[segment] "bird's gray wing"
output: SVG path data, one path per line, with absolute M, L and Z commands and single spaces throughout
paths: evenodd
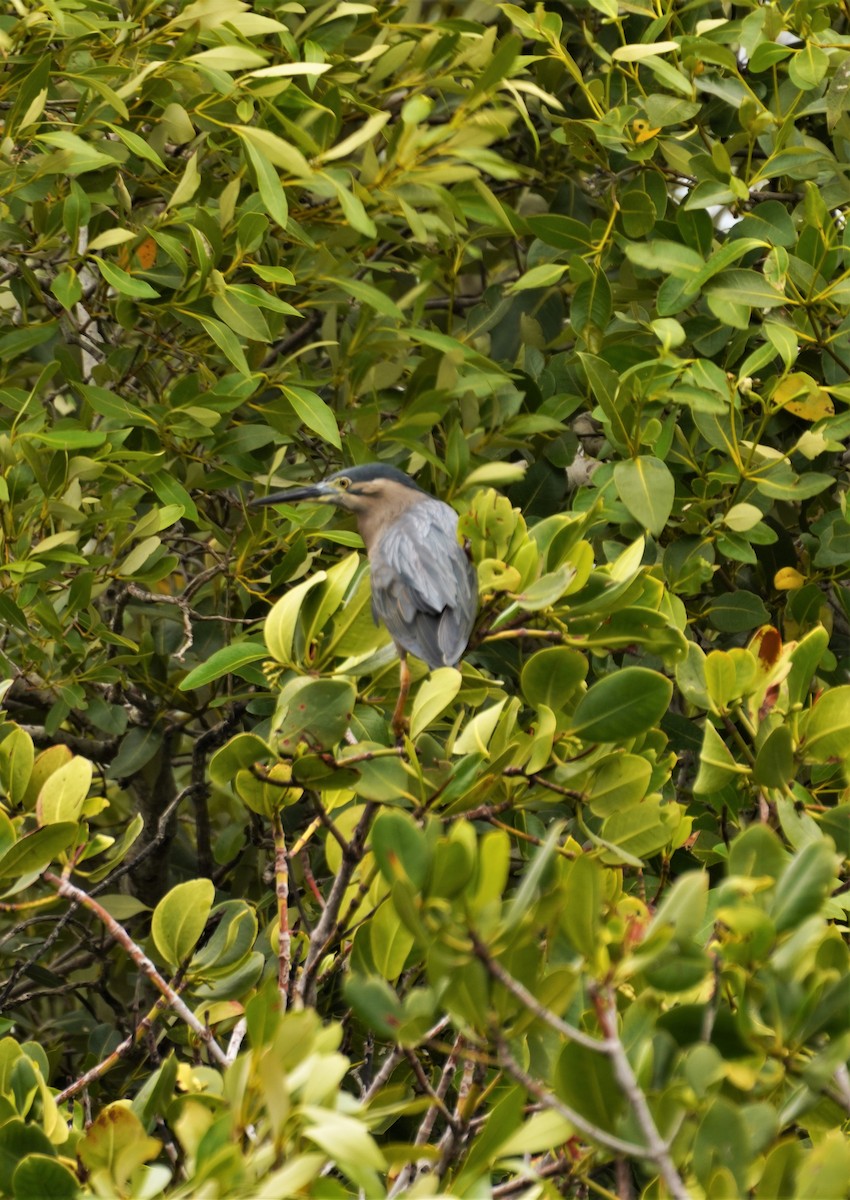
M 432 668 L 456 663 L 465 650 L 477 611 L 477 576 L 457 538 L 457 513 L 443 502 L 429 498 L 410 507 L 396 518 L 373 548 L 370 557 L 373 612 L 376 620 L 383 621 L 397 645 L 423 659 Z

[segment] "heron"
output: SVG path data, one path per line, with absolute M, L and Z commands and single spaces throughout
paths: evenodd
M 397 739 L 405 732 L 404 711 L 411 681 L 407 657 L 409 653 L 424 661 L 430 669 L 457 664 L 467 647 L 478 609 L 477 574 L 458 536 L 458 515 L 449 505 L 422 489 L 411 477 L 395 467 L 379 462 L 339 470 L 320 482 L 302 487 L 295 487 L 252 500 L 252 506 L 309 501 L 335 505 L 355 514 L 370 564 L 372 613 L 376 624 L 383 623 L 391 635 L 400 659 L 400 695 L 391 721 Z

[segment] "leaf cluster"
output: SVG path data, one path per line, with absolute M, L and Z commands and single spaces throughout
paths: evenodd
M 845 441 L 850 434 L 849 27 L 838 3 L 719 5 L 408 3 L 56 0 L 0 15 L 0 314 L 0 648 L 6 677 L 0 733 L 0 1196 L 131 1198 L 452 1195 L 847 1196 L 850 1028 L 846 866 L 850 855 L 850 560 Z M 249 510 L 249 496 L 375 459 L 400 466 L 455 507 L 479 577 L 480 618 L 459 669 L 413 667 L 408 736 L 397 746 L 388 722 L 400 687 L 393 646 L 371 617 L 368 565 L 353 526 L 319 505 Z

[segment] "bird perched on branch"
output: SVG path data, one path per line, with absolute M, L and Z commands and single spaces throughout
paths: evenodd
M 421 489 L 411 478 L 393 466 L 375 463 L 340 470 L 319 483 L 278 492 L 252 501 L 253 506 L 306 501 L 336 505 L 355 514 L 371 567 L 372 611 L 376 623 L 383 622 L 393 638 L 401 660 L 400 695 L 391 723 L 398 736 L 404 728 L 403 714 L 410 683 L 408 652 L 425 661 L 431 669 L 455 665 L 464 653 L 477 614 L 477 575 L 457 536 L 458 517 L 453 508 Z

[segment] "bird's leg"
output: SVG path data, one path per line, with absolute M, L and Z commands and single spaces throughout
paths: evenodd
M 407 729 L 407 723 L 404 712 L 411 682 L 411 676 L 407 661 L 406 653 L 402 651 L 400 655 L 400 693 L 392 717 L 391 725 L 397 743 L 401 744 Z

